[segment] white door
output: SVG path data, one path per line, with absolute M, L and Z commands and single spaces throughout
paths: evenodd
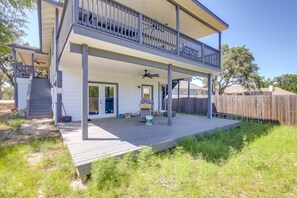
M 116 86 L 111 84 L 100 84 L 90 83 L 88 88 L 89 88 L 88 92 L 89 96 L 89 106 L 88 104 L 89 110 L 89 118 L 98 118 L 111 117 L 115 117 L 116 115 L 116 105 L 117 107 L 116 95 L 117 91 L 116 90 Z

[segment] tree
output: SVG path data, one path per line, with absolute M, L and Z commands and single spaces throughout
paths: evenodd
M 222 52 L 222 72 L 213 77 L 213 90 L 217 91 L 219 94 L 223 94 L 225 89 L 233 85 L 241 85 L 248 89 L 254 89 L 261 86 L 261 78 L 258 73 L 259 68 L 257 64 L 254 63 L 254 57 L 252 53 L 249 49 L 244 46 L 238 47 L 229 47 L 227 44 L 223 45 L 221 50 Z
M 266 88 L 274 84 L 274 81 L 270 78 L 268 77 L 266 80 L 265 77 L 261 76 L 260 79 L 260 87 L 264 87 L 263 88 L 265 87 Z
M 13 85 L 12 68 L 12 55 L 11 50 L 8 46 L 8 44 L 15 43 L 20 43 L 22 38 L 25 34 L 24 28 L 26 28 L 27 18 L 25 11 L 27 9 L 31 10 L 35 8 L 36 0 L 0 0 L 0 58 L 0 70 L 7 76 L 9 84 Z
M 26 28 L 27 18 L 25 11 L 27 9 L 34 9 L 36 4 L 36 0 L 0 0 L 0 36 L 1 34 L 0 41 L 0 56 L 2 56 L 10 52 L 10 50 L 8 46 L 7 45 L 14 42 L 19 41 L 21 37 L 25 35 L 25 33 L 24 29 Z
M 283 74 L 285 75 L 275 77 L 273 81 L 274 81 L 275 86 L 279 87 L 291 92 L 296 93 L 297 93 L 297 74 Z

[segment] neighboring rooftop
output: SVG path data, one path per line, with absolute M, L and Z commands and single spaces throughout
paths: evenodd
M 272 95 L 297 95 L 297 94 L 293 93 L 278 87 L 272 87 L 272 91 L 271 92 L 269 88 L 260 88 L 260 91 L 259 89 L 249 90 L 239 85 L 235 85 L 237 86 L 231 86 L 226 88 L 224 92 L 224 95 L 243 95 L 247 94 L 247 95 L 251 94 L 254 95 L 267 94 L 272 93 Z

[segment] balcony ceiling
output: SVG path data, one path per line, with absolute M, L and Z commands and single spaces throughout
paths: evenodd
M 34 67 L 39 68 L 47 68 L 49 64 L 49 55 L 44 53 L 41 53 L 39 49 L 34 47 L 18 45 L 11 45 L 10 47 L 14 49 L 15 49 L 17 56 L 18 62 L 19 60 L 22 64 L 30 66 L 32 65 L 32 54 L 34 54 Z
M 176 27 L 176 14 L 175 5 L 166 0 L 116 0 L 116 1 L 144 14 L 149 17 L 154 19 L 175 29 Z M 187 13 L 181 10 L 180 15 L 180 31 L 185 34 L 197 39 L 213 34 L 215 31 L 191 16 Z M 180 5 L 184 9 L 188 10 L 188 12 L 194 15 L 215 28 L 220 31 L 227 29 L 227 26 L 225 25 L 216 18 L 195 3 L 191 0 L 175 0 L 171 2 L 173 2 Z

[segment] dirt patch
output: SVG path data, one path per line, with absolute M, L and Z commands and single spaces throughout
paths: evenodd
M 4 119 L 9 117 L 11 114 L 11 110 L 0 110 L 0 119 Z
M 36 140 L 60 137 L 60 133 L 58 132 L 58 128 L 52 124 L 54 120 L 50 119 L 36 119 L 34 120 L 26 120 L 22 127 L 18 130 L 13 130 L 1 131 L 0 134 L 0 146 L 6 146 L 15 144 L 20 143 L 25 143 Z
M 38 163 L 42 161 L 43 157 L 43 153 L 39 152 L 35 153 L 30 154 L 27 160 L 27 165 L 31 167 L 33 167 L 37 165 Z

